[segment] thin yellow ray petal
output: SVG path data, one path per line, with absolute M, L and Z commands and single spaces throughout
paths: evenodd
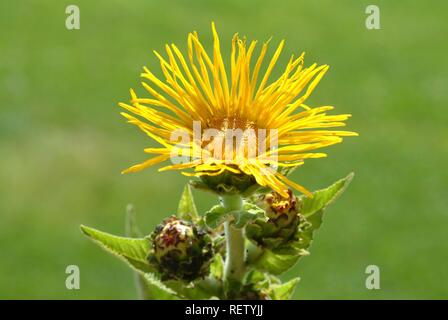
M 136 126 L 140 129 L 146 133 L 146 131 L 149 131 L 153 133 L 162 139 L 170 140 L 169 139 L 170 135 L 171 137 L 171 132 L 165 129 L 158 128 L 150 125 L 124 112 L 119 113 L 128 120 L 127 121 L 127 122 Z
M 122 112 L 121 115 L 128 119 L 128 122 L 132 124 L 136 125 L 149 136 L 153 139 L 158 142 L 162 145 L 168 148 L 171 148 L 171 145 L 170 145 L 161 137 L 160 132 L 158 136 L 157 133 L 157 128 L 152 127 L 145 123 L 130 115 L 126 113 Z
M 161 168 L 158 170 L 159 172 L 171 170 L 179 170 L 183 169 L 192 168 L 196 166 L 201 162 L 199 161 L 192 161 L 192 162 L 176 164 L 169 165 Z
M 267 51 L 268 47 L 268 42 L 265 42 L 262 47 L 261 51 L 256 63 L 252 74 L 251 83 L 251 91 L 255 93 L 255 89 L 259 73 L 261 66 Z
M 263 78 L 256 94 L 256 97 L 262 92 L 267 81 L 279 57 L 284 47 L 285 42 L 286 41 L 282 40 L 279 45 L 272 58 L 270 62 Z
M 296 154 L 290 155 L 292 154 L 282 155 L 278 155 L 278 161 L 294 161 L 304 159 L 320 158 L 327 157 L 327 154 L 325 153 L 302 153 L 300 154 Z
M 277 177 L 288 185 L 299 191 L 309 197 L 312 198 L 313 196 L 312 192 L 311 192 L 304 187 L 290 180 L 285 176 L 279 173 L 276 174 Z
M 311 81 L 311 82 L 308 86 L 308 87 L 304 95 L 288 107 L 288 108 L 284 113 L 286 116 L 290 114 L 298 107 L 303 104 L 303 103 L 311 94 L 314 90 L 317 85 L 323 77 L 328 70 L 330 66 L 324 65 L 315 70 L 316 71 L 312 73 L 309 78 L 310 78 L 316 74 L 318 75 Z
M 220 45 L 218 33 L 217 33 L 214 22 L 212 22 L 212 30 L 214 42 L 214 57 L 215 65 L 217 64 L 217 70 L 221 77 L 220 85 L 223 87 L 224 101 L 227 105 L 229 102 L 229 89 L 226 71 L 224 65 L 220 49 Z
M 144 82 L 141 82 L 141 85 L 152 95 L 157 99 L 161 101 L 165 107 L 177 115 L 183 120 L 185 124 L 190 123 L 191 123 L 192 119 L 192 117 L 183 111 L 166 98 L 151 87 L 151 86 Z
M 264 186 L 268 186 L 286 198 L 287 194 L 287 186 L 278 179 L 277 179 L 275 174 L 270 171 L 269 168 L 264 167 L 262 164 L 257 163 L 253 163 L 252 166 L 248 166 L 251 170 L 252 173 L 258 184 Z
M 155 157 L 148 160 L 144 162 L 133 166 L 123 171 L 122 170 L 122 174 L 140 171 L 148 167 L 156 164 L 166 160 L 169 158 L 169 155 L 162 155 Z

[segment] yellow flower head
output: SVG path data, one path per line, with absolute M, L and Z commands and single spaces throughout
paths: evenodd
M 330 130 L 326 128 L 344 126 L 350 114 L 334 115 L 325 114 L 334 107 L 326 106 L 312 108 L 304 104 L 329 67 L 325 65 L 304 67 L 304 53 L 297 58 L 291 57 L 282 75 L 273 81 L 268 81 L 284 46 L 284 41 L 281 42 L 270 60 L 263 64 L 269 43 L 262 44 L 258 57 L 254 57 L 257 42 L 240 39 L 236 33 L 231 41 L 230 66 L 225 67 L 221 52 L 219 37 L 212 22 L 213 40 L 213 55 L 209 55 L 202 45 L 196 32 L 188 34 L 188 51 L 185 56 L 174 44 L 165 46 L 166 58 L 155 52 L 165 79 L 160 81 L 146 66 L 141 76 L 147 81 L 141 83 L 152 97 L 138 97 L 132 88 L 130 104 L 120 103 L 129 113 L 121 113 L 130 123 L 134 124 L 162 146 L 144 149 L 146 153 L 158 155 L 142 163 L 133 166 L 123 172 L 136 172 L 171 158 L 173 163 L 158 170 L 188 170 L 182 174 L 190 176 L 217 176 L 225 173 L 242 174 L 253 177 L 257 184 L 269 187 L 286 197 L 288 185 L 308 195 L 310 191 L 286 178 L 281 168 L 302 166 L 304 159 L 326 157 L 325 153 L 309 152 L 314 150 L 341 142 L 343 136 L 356 136 L 355 132 Z

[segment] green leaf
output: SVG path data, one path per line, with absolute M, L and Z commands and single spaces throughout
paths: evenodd
M 184 188 L 181 198 L 179 202 L 177 214 L 179 218 L 190 221 L 195 221 L 199 219 L 199 217 L 194 200 L 190 184 L 187 184 Z
M 296 242 L 274 249 L 265 249 L 262 254 L 258 257 L 254 263 L 253 262 L 254 266 L 262 270 L 273 274 L 278 275 L 284 272 L 293 266 L 301 256 L 309 255 L 309 252 L 307 250 L 300 248 L 300 245 Z
M 148 263 L 146 259 L 148 253 L 150 249 L 150 241 L 145 238 L 129 238 L 116 236 L 82 225 L 80 227 L 82 232 L 102 248 L 123 260 L 136 270 L 144 272 L 153 272 L 154 270 Z
M 264 210 L 260 208 L 256 205 L 250 202 L 246 202 L 248 201 L 244 202 L 242 207 L 244 212 L 245 211 L 246 211 L 252 214 L 259 215 L 257 216 L 264 217 Z
M 210 299 L 221 295 L 221 283 L 215 279 L 210 277 L 206 277 L 206 278 L 199 280 L 193 282 L 188 284 L 178 281 L 170 280 L 164 283 L 168 287 L 173 291 L 176 292 L 177 296 L 183 299 L 195 300 L 199 300 Z
M 81 226 L 82 232 L 104 249 L 123 260 L 134 269 L 136 282 L 139 294 L 139 298 L 147 300 L 159 299 L 168 300 L 178 299 L 176 292 L 165 286 L 152 272 L 155 270 L 147 263 L 146 256 L 150 249 L 150 243 L 148 239 L 144 238 L 128 238 L 115 236 L 86 226 Z M 126 235 L 138 235 L 139 231 L 135 223 L 135 214 L 132 207 L 128 205 L 126 220 Z
M 139 299 L 143 300 L 170 299 L 171 293 L 166 291 L 161 282 L 157 279 L 155 275 L 148 273 L 149 274 L 142 273 L 144 272 L 134 270 L 133 272 L 138 295 Z M 134 207 L 130 203 L 126 209 L 126 219 L 125 224 L 126 228 L 126 236 L 131 237 L 141 237 L 141 233 L 137 225 L 136 220 L 136 216 Z
M 300 279 L 301 278 L 295 278 L 283 284 L 275 284 L 271 286 L 271 291 L 270 295 L 271 299 L 276 300 L 289 300 L 293 294 L 296 286 Z
M 258 218 L 265 218 L 264 212 L 265 211 L 254 204 L 249 202 L 244 202 L 242 208 L 243 210 L 239 212 L 236 212 L 232 215 L 234 215 L 236 221 L 235 226 L 238 228 L 242 228 L 248 223 L 257 219 Z
M 264 249 L 261 254 L 254 259 L 253 264 L 260 269 L 275 274 L 281 274 L 293 266 L 301 256 L 309 255 L 308 249 L 312 242 L 314 233 L 321 225 L 323 216 L 325 210 L 347 187 L 353 177 L 353 172 L 345 178 L 338 181 L 326 189 L 318 190 L 313 193 L 313 198 L 303 198 L 302 215 L 306 217 L 306 221 L 301 223 L 296 234 L 296 239 L 280 247 L 273 249 Z
M 255 205 L 246 201 L 242 206 L 242 210 L 239 210 L 227 212 L 225 208 L 221 205 L 216 205 L 211 208 L 205 215 L 205 220 L 207 225 L 211 228 L 215 228 L 222 223 L 228 218 L 232 216 L 235 222 L 235 227 L 240 228 L 244 227 L 247 223 L 256 219 L 260 217 L 264 217 L 264 211 Z
M 270 275 L 255 269 L 253 269 L 248 272 L 247 272 L 242 281 L 244 286 L 252 286 L 258 289 L 268 289 L 270 285 Z
M 216 228 L 219 224 L 223 223 L 230 213 L 226 211 L 224 207 L 220 205 L 214 205 L 210 210 L 205 213 L 205 221 L 207 225 L 211 228 Z
M 146 294 L 145 299 L 150 300 L 179 300 L 178 294 L 173 290 L 160 281 L 155 275 L 151 273 L 141 274 L 142 279 L 145 285 L 145 292 Z
M 320 190 L 314 192 L 312 198 L 308 197 L 302 198 L 301 214 L 307 217 L 312 215 L 320 210 L 323 210 L 336 200 L 345 190 L 352 180 L 354 176 L 354 173 L 350 173 L 347 177 L 339 180 L 328 188 Z
M 137 227 L 136 220 L 135 210 L 132 204 L 128 204 L 126 211 L 125 229 L 125 233 L 127 237 L 140 237 L 140 231 Z M 151 293 L 151 288 L 148 288 L 147 282 L 143 274 L 137 271 L 133 271 L 134 275 L 134 281 L 136 286 L 137 292 L 139 299 L 145 300 L 154 299 Z
M 256 219 L 258 217 L 256 214 L 246 211 L 242 211 L 235 214 L 236 221 L 235 224 L 236 229 L 237 228 L 243 228 L 247 223 L 252 221 Z
M 210 265 L 210 274 L 215 278 L 219 280 L 221 280 L 223 276 L 224 268 L 224 262 L 222 257 L 221 254 L 217 253 L 213 258 L 213 259 Z

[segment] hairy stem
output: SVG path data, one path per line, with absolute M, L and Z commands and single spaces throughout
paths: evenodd
M 245 245 L 244 230 L 236 228 L 227 220 L 224 224 L 225 235 L 226 239 L 226 258 L 224 268 L 224 279 L 227 284 L 232 283 L 240 283 L 245 273 Z M 236 211 L 241 210 L 243 201 L 240 195 L 228 195 L 221 198 L 222 203 L 227 212 Z

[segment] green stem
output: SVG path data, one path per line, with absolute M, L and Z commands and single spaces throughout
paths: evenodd
M 228 284 L 235 283 L 240 284 L 245 272 L 245 246 L 244 229 L 239 229 L 230 224 L 230 221 L 226 221 L 224 224 L 225 235 L 226 239 L 226 258 L 224 268 L 224 282 Z M 227 212 L 242 210 L 243 201 L 241 195 L 227 195 L 221 197 L 222 203 Z

